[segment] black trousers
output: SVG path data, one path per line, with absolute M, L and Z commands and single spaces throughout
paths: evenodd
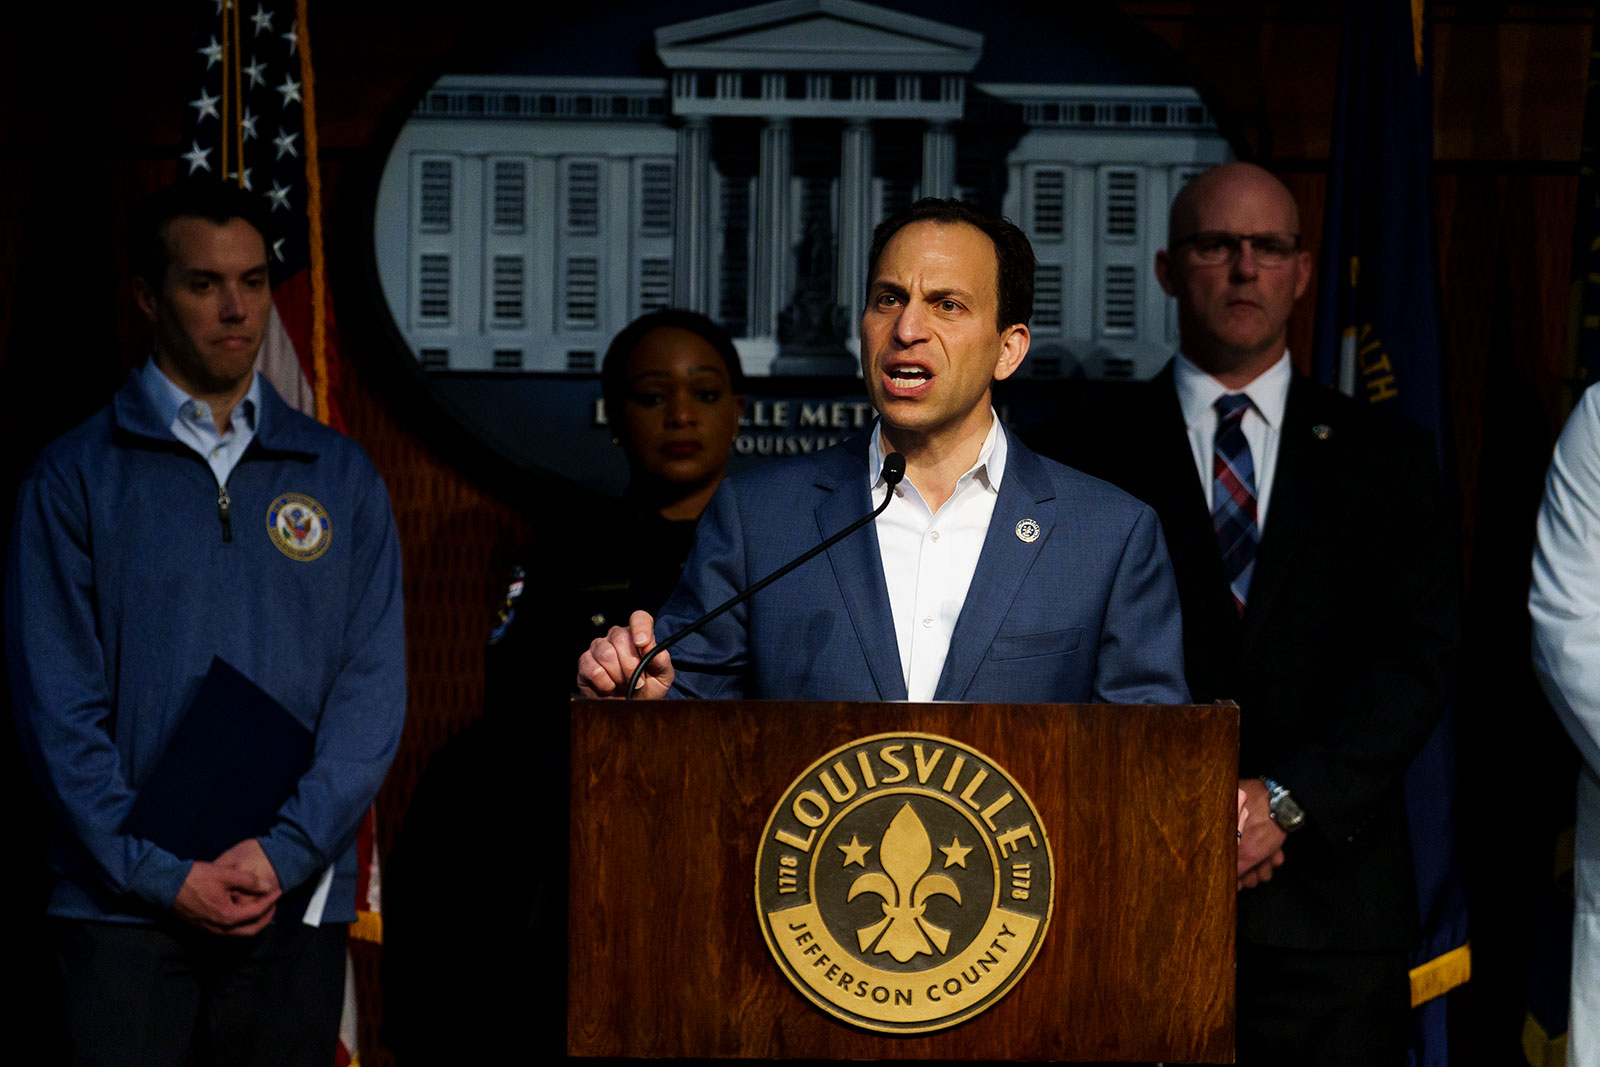
M 1240 945 L 1238 951 L 1236 1032 L 1239 1064 L 1279 1064 L 1375 1067 L 1406 1064 L 1409 1042 L 1410 990 L 1408 966 L 1404 953 L 1309 952 Z
M 53 922 L 58 985 L 67 1027 L 68 1062 L 78 1067 L 184 1067 L 192 1051 L 194 1064 L 328 1067 L 334 1062 L 343 992 L 346 925 L 310 927 L 294 923 L 273 924 L 259 934 L 244 938 L 223 937 L 174 923 L 151 926 L 58 919 Z

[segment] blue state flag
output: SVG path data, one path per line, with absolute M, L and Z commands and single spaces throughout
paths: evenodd
M 1429 28 L 1422 0 L 1351 0 L 1346 10 L 1322 252 L 1313 370 L 1317 380 L 1407 417 L 1433 431 L 1441 463 L 1447 456 L 1431 199 L 1433 107 Z M 1450 710 L 1408 769 L 1405 783 L 1423 941 L 1412 961 L 1413 1064 L 1447 1064 L 1444 993 L 1470 977 L 1466 899 L 1459 868 L 1456 825 L 1454 719 Z

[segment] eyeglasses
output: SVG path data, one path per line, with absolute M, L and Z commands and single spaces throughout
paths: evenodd
M 1201 231 L 1170 241 L 1170 249 L 1174 251 L 1187 246 L 1191 257 L 1198 264 L 1211 266 L 1236 263 L 1244 246 L 1248 244 L 1258 268 L 1273 269 L 1284 266 L 1299 252 L 1299 234 L 1279 233 L 1240 234 L 1221 231 Z

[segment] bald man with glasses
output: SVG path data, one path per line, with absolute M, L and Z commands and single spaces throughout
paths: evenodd
M 1298 210 L 1288 189 L 1260 167 L 1234 162 L 1192 178 L 1172 204 L 1167 247 L 1156 255 L 1155 276 L 1177 305 L 1181 349 L 1171 364 L 1093 427 L 1064 427 L 1053 452 L 1132 491 L 1158 511 L 1172 557 L 1182 603 L 1187 681 L 1195 700 L 1234 699 L 1241 707 L 1240 786 L 1249 798 L 1238 858 L 1238 1043 L 1240 1063 L 1402 1064 L 1406 1060 L 1410 1003 L 1407 954 L 1419 936 L 1401 777 L 1442 713 L 1458 641 L 1458 569 L 1430 440 L 1420 429 L 1308 382 L 1294 372 L 1287 346 L 1287 320 L 1310 280 L 1310 255 L 1301 248 Z

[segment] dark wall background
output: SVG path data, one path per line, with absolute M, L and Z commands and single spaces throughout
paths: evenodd
M 1584 94 L 1595 5 L 1579 3 L 1435 3 L 1436 150 L 1435 217 L 1470 621 L 1461 702 L 1462 775 L 1474 916 L 1475 981 L 1452 998 L 1459 1063 L 1516 1063 L 1527 975 L 1528 903 L 1551 872 L 1546 795 L 1571 774 L 1572 757 L 1528 673 L 1525 595 L 1532 526 L 1545 462 L 1570 396 L 1564 381 L 1567 294 Z M 119 232 L 130 205 L 172 176 L 192 31 L 185 4 L 31 4 L 0 36 L 0 488 L 6 528 L 20 470 L 38 446 L 96 409 L 148 350 L 149 337 L 133 313 Z M 512 549 L 537 533 L 523 506 L 531 491 L 569 500 L 562 486 L 534 486 L 448 433 L 385 350 L 386 334 L 366 308 L 364 232 L 355 207 L 386 146 L 383 133 L 451 51 L 535 16 L 518 0 L 329 0 L 313 5 L 311 26 L 333 292 L 349 366 L 338 397 L 354 435 L 371 453 L 391 489 L 405 557 L 410 708 L 402 749 L 379 801 L 380 843 L 387 850 L 429 755 L 473 718 L 482 701 L 482 639 Z M 1301 201 L 1307 246 L 1318 248 L 1342 15 L 1341 4 L 1124 0 L 1114 6 L 1174 49 L 1259 161 L 1279 173 Z M 23 851 L 41 842 L 46 816 L 7 742 L 3 801 Z M 358 956 L 363 992 L 363 1063 L 386 1066 L 375 950 Z M 14 915 L 36 898 L 40 883 L 15 864 L 5 906 Z M 1291 328 L 1294 352 L 1309 354 L 1312 295 Z

